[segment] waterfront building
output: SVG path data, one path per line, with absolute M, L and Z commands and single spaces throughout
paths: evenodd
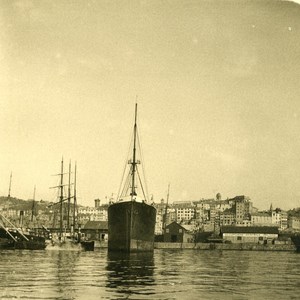
M 108 235 L 108 222 L 106 221 L 88 221 L 83 227 L 81 230 L 81 232 L 85 234 L 86 238 L 89 240 L 103 241 L 107 241 Z
M 274 240 L 278 238 L 279 230 L 278 232 L 278 227 L 264 226 L 251 226 L 247 227 L 231 226 L 225 226 L 221 228 L 221 235 L 223 239 L 229 241 L 233 243 L 256 243 L 265 244 L 274 243 Z
M 166 229 L 164 235 L 164 242 L 170 242 L 183 243 L 192 242 L 193 240 L 194 235 L 191 233 L 183 226 L 174 221 L 170 224 L 166 226 Z

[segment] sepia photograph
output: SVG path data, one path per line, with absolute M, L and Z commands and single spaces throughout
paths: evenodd
M 300 0 L 0 0 L 0 299 L 77 300 L 121 299 L 198 300 L 233 299 L 237 300 L 298 299 L 300 292 Z

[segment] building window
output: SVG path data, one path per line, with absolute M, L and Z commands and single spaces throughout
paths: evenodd
M 242 240 L 242 238 L 243 237 L 239 236 L 238 235 L 237 240 Z
M 260 238 L 259 236 L 259 240 L 262 241 L 263 239 L 262 235 Z
M 179 233 L 182 233 L 182 229 L 179 229 Z
M 169 228 L 167 228 L 166 231 L 166 233 L 169 233 Z

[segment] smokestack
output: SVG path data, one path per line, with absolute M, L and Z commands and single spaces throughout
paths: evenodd
M 95 202 L 95 208 L 101 207 L 100 206 L 100 199 L 96 199 L 94 200 Z
M 20 221 L 20 227 L 24 226 L 23 225 L 23 221 L 24 211 L 20 210 L 20 218 L 19 223 Z

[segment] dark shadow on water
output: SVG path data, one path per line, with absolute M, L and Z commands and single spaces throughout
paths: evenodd
M 73 282 L 74 272 L 76 265 L 79 259 L 80 253 L 76 251 L 52 251 L 51 255 L 53 259 L 53 262 L 56 262 L 56 268 L 54 268 L 55 274 L 54 274 L 57 280 L 57 284 L 56 285 L 58 293 L 63 295 L 68 299 L 73 299 L 72 297 L 76 296 Z
M 135 294 L 150 295 L 154 293 L 151 286 L 155 285 L 154 274 L 154 258 L 152 252 L 140 253 L 132 253 L 112 252 L 108 252 L 107 259 L 107 268 L 106 266 L 107 274 L 107 287 L 113 289 L 118 293 L 129 294 Z

